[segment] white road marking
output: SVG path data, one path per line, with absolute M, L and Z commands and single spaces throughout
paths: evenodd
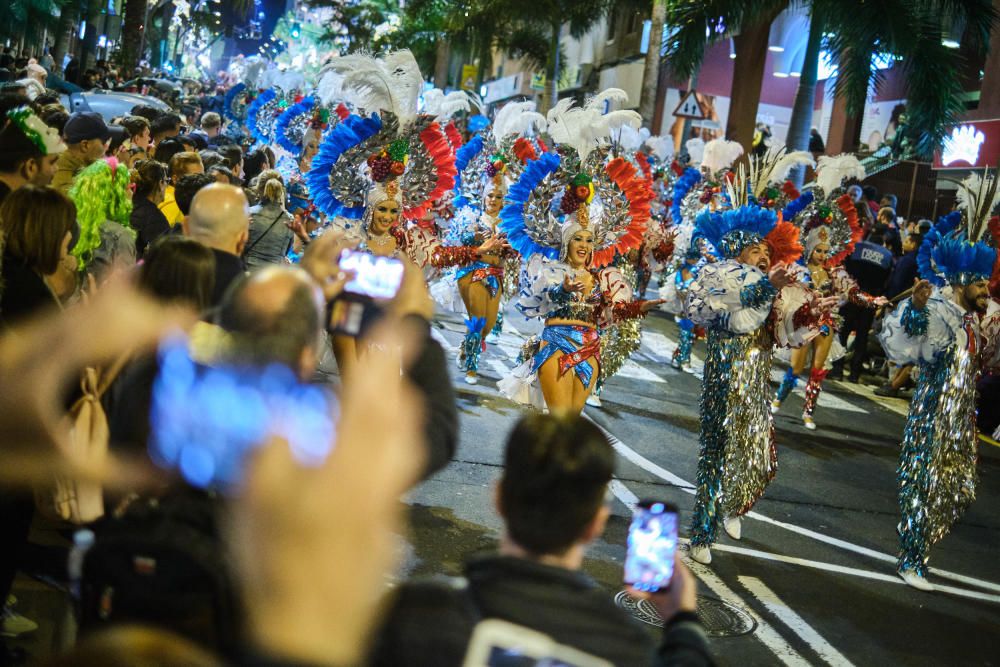
M 864 409 L 846 401 L 829 392 L 822 392 L 819 397 L 818 403 L 819 407 L 863 414 L 869 414 L 868 410 Z M 776 368 L 772 368 L 771 373 L 771 379 L 780 383 L 784 377 L 785 372 Z M 801 379 L 793 393 L 804 399 L 805 395 L 804 392 L 805 382 Z
M 816 652 L 823 661 L 834 667 L 848 667 L 853 664 L 830 644 L 800 616 L 790 608 L 760 580 L 752 577 L 743 576 L 738 579 L 763 605 L 808 644 L 810 648 Z
M 449 352 L 453 352 L 457 349 L 446 338 L 439 328 L 435 327 L 431 327 L 430 332 L 431 337 L 439 343 L 440 343 L 445 350 Z
M 765 516 L 755 511 L 750 511 L 746 516 L 833 546 L 881 561 L 895 564 L 897 560 L 896 556 L 881 552 L 802 527 Z M 608 438 L 615 450 L 625 459 L 687 493 L 693 495 L 696 489 L 694 485 L 651 461 L 629 447 L 601 425 L 594 422 Z M 933 575 L 986 590 L 1000 592 L 1000 584 L 932 567 L 929 571 Z M 963 590 L 939 586 L 938 590 L 949 592 Z M 593 421 L 588 415 L 584 413 L 584 417 Z
M 510 372 L 510 369 L 504 364 L 500 361 L 496 359 L 489 359 L 488 363 L 493 370 L 496 371 L 501 379 L 505 378 Z
M 666 383 L 664 379 L 652 372 L 644 368 L 632 360 L 627 360 L 622 366 L 617 375 L 634 379 L 645 382 Z
M 909 411 L 909 403 L 898 399 L 886 398 L 875 396 L 873 388 L 866 385 L 858 384 L 845 381 L 837 381 L 839 387 L 846 389 L 851 392 L 869 399 L 886 409 L 903 416 L 907 416 Z
M 691 560 L 685 555 L 685 563 L 713 593 L 723 600 L 740 608 L 751 616 L 758 624 L 753 636 L 764 644 L 782 663 L 791 667 L 807 666 L 810 664 L 768 623 L 758 614 L 744 603 L 741 598 L 728 587 L 719 576 L 707 567 Z
M 609 489 L 615 497 L 619 499 L 632 513 L 640 500 L 638 497 L 619 480 L 613 478 L 609 485 Z

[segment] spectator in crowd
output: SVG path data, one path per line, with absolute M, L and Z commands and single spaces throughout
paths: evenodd
M 207 149 L 207 144 L 204 139 L 205 138 L 192 134 L 181 134 L 176 137 L 182 144 L 186 151 L 195 152 Z
M 162 303 L 184 305 L 200 313 L 209 308 L 214 290 L 215 270 L 215 259 L 211 250 L 193 239 L 175 235 L 165 235 L 150 245 L 138 273 L 138 285 L 140 289 Z
M 183 216 L 175 201 L 175 186 L 183 176 L 190 174 L 200 174 L 204 171 L 199 154 L 192 152 L 181 152 L 173 155 L 169 162 L 171 183 L 167 187 L 163 202 L 158 206 L 171 226 L 181 223 Z
M 75 227 L 76 212 L 72 202 L 59 192 L 51 188 L 26 184 L 7 196 L 0 207 L 0 225 L 4 239 L 2 273 L 3 287 L 0 297 L 0 320 L 5 328 L 22 318 L 36 313 L 41 309 L 58 307 L 61 282 L 54 282 L 60 273 L 76 274 L 76 260 L 70 253 Z M 0 600 L 6 600 L 6 590 L 0 590 Z
M 825 144 L 819 131 L 816 127 L 810 129 L 810 134 L 808 150 L 816 156 L 825 153 Z
M 128 132 L 130 141 L 134 147 L 141 149 L 142 154 L 135 159 L 144 159 L 150 151 L 150 147 L 152 136 L 149 121 L 142 116 L 130 115 L 122 119 L 121 124 Z
M 250 209 L 251 218 L 248 243 L 244 255 L 248 270 L 253 270 L 271 264 L 285 264 L 287 255 L 291 249 L 295 239 L 295 234 L 292 229 L 293 218 L 285 208 L 286 193 L 280 177 L 271 177 L 262 185 L 259 203 Z
M 145 159 L 137 162 L 134 167 L 135 175 L 133 179 L 135 190 L 133 194 L 133 208 L 130 219 L 130 225 L 136 232 L 136 250 L 139 257 L 143 256 L 147 248 L 154 240 L 170 231 L 170 224 L 159 208 L 169 182 L 166 167 L 155 160 Z
M 27 184 L 42 186 L 47 185 L 52 181 L 60 154 L 66 150 L 66 146 L 54 130 L 45 126 L 27 107 L 22 107 L 8 115 L 8 122 L 0 131 L 0 203 L 11 192 Z M 34 136 L 35 140 L 29 137 L 26 131 Z
M 131 115 L 141 116 L 151 123 L 161 116 L 164 112 L 157 108 L 149 105 L 137 105 L 130 110 Z
M 237 179 L 231 170 L 222 163 L 209 168 L 206 172 L 213 177 L 217 182 L 229 185 L 240 185 Z
M 103 157 L 110 142 L 111 132 L 100 114 L 93 112 L 75 112 L 70 117 L 64 129 L 64 136 L 68 149 L 60 155 L 56 165 L 56 170 L 51 185 L 65 194 L 69 192 L 76 176 L 83 169 Z
M 244 161 L 243 168 L 243 177 L 245 181 L 249 183 L 263 172 L 271 169 L 273 165 L 267 152 L 262 147 L 250 153 Z M 233 173 L 237 173 L 235 169 Z
M 237 179 L 241 181 L 244 177 L 243 166 L 244 159 L 242 150 L 237 144 L 227 144 L 218 147 L 218 151 L 224 158 L 226 165 Z
M 25 68 L 25 77 L 18 82 L 25 84 L 27 95 L 33 101 L 46 92 L 46 82 L 48 74 L 46 70 L 36 63 L 29 63 Z
M 218 145 L 224 138 L 222 134 L 222 118 L 218 113 L 212 112 L 208 112 L 203 115 L 201 119 L 201 131 L 210 146 Z
M 153 158 L 166 165 L 169 165 L 174 155 L 185 151 L 182 143 L 175 138 L 168 138 L 153 146 Z
M 220 304 L 225 291 L 234 280 L 246 272 L 241 258 L 249 233 L 249 205 L 242 190 L 236 187 L 217 184 L 212 184 L 199 191 L 192 201 L 190 213 L 183 223 L 185 234 L 210 248 L 215 256 L 215 285 L 212 300 L 213 305 Z
M 896 262 L 886 287 L 885 294 L 892 301 L 902 300 L 913 286 L 918 275 L 917 255 L 924 236 L 917 231 L 908 233 L 903 243 L 903 254 Z M 874 390 L 877 395 L 889 397 L 898 397 L 901 390 L 910 379 L 912 365 L 904 365 L 897 368 L 891 375 L 888 382 Z M 919 222 L 910 227 L 919 229 Z
M 888 193 L 883 195 L 881 199 L 879 204 L 880 208 L 889 207 L 895 212 L 897 211 L 898 203 L 898 197 L 894 194 Z
M 859 217 L 859 223 L 865 236 L 869 234 L 874 224 L 874 214 L 871 209 L 864 201 L 862 187 L 855 184 L 847 187 L 847 193 L 851 198 L 854 204 Z
M 186 219 L 190 212 L 191 205 L 194 198 L 200 190 L 209 185 L 217 181 L 212 175 L 201 173 L 194 173 L 183 176 L 178 182 L 175 188 L 175 200 L 182 215 Z
M 602 535 L 611 512 L 605 500 L 616 462 L 613 448 L 599 428 L 581 417 L 533 414 L 521 418 L 509 436 L 505 448 L 503 472 L 495 494 L 496 508 L 505 525 L 498 554 L 468 562 L 465 571 L 468 592 L 452 597 L 475 610 L 482 619 L 500 619 L 547 635 L 558 642 L 620 666 L 670 664 L 711 665 L 705 634 L 695 615 L 694 579 L 678 559 L 671 592 L 652 596 L 667 625 L 659 648 L 639 623 L 616 605 L 610 595 L 581 570 L 587 546 Z M 419 623 L 420 608 L 399 608 L 406 599 L 406 585 L 377 640 L 374 663 L 380 667 L 395 664 L 436 664 L 433 637 L 427 634 L 421 655 L 414 646 L 400 645 L 399 640 L 419 633 L 399 632 L 397 628 Z
M 136 264 L 136 232 L 130 226 L 130 219 L 133 207 L 130 188 L 131 176 L 129 168 L 113 158 L 98 161 L 81 171 L 68 194 L 76 206 L 80 237 L 73 250 L 82 268 L 90 272 L 100 284 L 115 273 L 129 269 Z
M 873 296 L 882 296 L 893 267 L 893 255 L 885 246 L 885 238 L 879 234 L 872 234 L 868 239 L 857 243 L 853 252 L 844 263 L 846 271 L 858 284 L 861 290 Z M 843 319 L 843 324 L 838 333 L 842 345 L 846 347 L 850 333 L 854 331 L 855 335 L 849 378 L 850 383 L 858 383 L 867 357 L 867 345 L 869 333 L 875 317 L 875 311 L 848 302 L 841 307 L 840 314 Z M 843 379 L 843 370 L 845 361 L 842 357 L 832 364 L 832 369 L 828 377 L 832 379 Z
M 215 166 L 224 164 L 224 159 L 221 154 L 213 150 L 205 149 L 198 152 L 206 172 Z
M 154 119 L 150 121 L 151 133 L 153 143 L 158 144 L 161 140 L 178 136 L 181 128 L 181 119 L 175 113 L 162 113 Z
M 47 105 L 41 109 L 39 115 L 45 124 L 57 131 L 62 136 L 70 115 L 61 105 L 53 104 Z
M 894 208 L 885 206 L 879 209 L 875 225 L 873 230 L 882 234 L 886 240 L 886 244 L 892 252 L 895 258 L 902 254 L 902 239 L 896 221 L 896 214 Z
M 877 188 L 872 185 L 866 185 L 862 187 L 862 200 L 870 209 L 873 216 L 877 215 L 880 207 L 879 204 L 879 197 Z

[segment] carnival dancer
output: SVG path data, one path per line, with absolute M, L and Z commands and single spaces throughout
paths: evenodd
M 455 186 L 454 152 L 435 117 L 417 114 L 417 98 L 423 86 L 419 69 L 410 51 L 397 51 L 378 58 L 358 54 L 337 58 L 329 64 L 319 87 L 321 94 L 345 97 L 345 91 L 352 93 L 355 107 L 372 115 L 350 114 L 326 134 L 306 179 L 314 204 L 346 232 L 348 238 L 358 243 L 361 250 L 380 256 L 398 257 L 427 269 L 469 264 L 503 245 L 497 238 L 486 241 L 479 247 L 446 247 L 428 228 L 405 223 L 422 219 L 431 207 Z M 353 339 L 335 335 L 334 348 L 342 374 L 349 375 L 357 350 Z M 333 77 L 344 87 L 330 86 L 328 77 Z
M 706 252 L 697 239 L 693 239 L 682 257 L 682 262 L 673 273 L 669 275 L 666 283 L 660 290 L 660 298 L 664 300 L 663 310 L 674 313 L 679 327 L 679 341 L 671 356 L 671 367 L 688 373 L 693 372 L 690 361 L 693 347 L 700 334 L 704 338 L 704 330 L 696 326 L 686 315 L 685 306 L 688 290 L 696 278 L 701 267 L 708 261 Z
M 853 202 L 842 190 L 841 178 L 848 175 L 864 178 L 864 170 L 854 155 L 842 155 L 835 158 L 822 157 L 817 174 L 817 186 L 803 197 L 809 201 L 795 216 L 787 207 L 785 213 L 794 220 L 804 241 L 803 266 L 798 279 L 825 296 L 836 296 L 843 302 L 849 302 L 861 307 L 874 309 L 885 306 L 888 302 L 884 297 L 875 297 L 863 292 L 841 264 L 851 253 L 863 234 Z M 811 370 L 805 390 L 805 401 L 802 417 L 804 426 L 811 431 L 817 429 L 813 416 L 827 371 L 827 364 L 844 355 L 836 335 L 842 321 L 838 314 L 831 320 L 831 327 L 805 345 L 791 351 L 790 364 L 777 390 L 771 408 L 775 414 L 799 381 L 799 377 L 808 365 Z M 827 166 L 832 169 L 836 180 L 831 180 L 826 173 Z
M 506 239 L 499 229 L 501 211 L 510 179 L 519 177 L 527 160 L 537 158 L 541 146 L 532 135 L 546 128 L 546 118 L 535 111 L 534 102 L 508 103 L 498 112 L 488 135 L 475 137 L 458 151 L 457 164 L 461 169 L 454 202 L 461 208 L 453 223 L 449 235 L 449 242 L 465 246 L 477 246 L 492 238 Z M 458 356 L 459 367 L 465 371 L 465 381 L 470 384 L 477 384 L 479 360 L 490 334 L 497 331 L 505 293 L 517 285 L 520 256 L 505 243 L 498 251 L 484 255 L 474 263 L 458 268 L 454 273 L 455 286 L 465 307 L 467 332 Z M 436 293 L 447 295 L 448 287 Z
M 898 575 L 908 584 L 922 591 L 934 590 L 926 579 L 930 547 L 944 537 L 974 499 L 977 469 L 975 410 L 976 385 L 983 363 L 984 338 L 980 318 L 987 314 L 989 301 L 988 281 L 998 252 L 983 240 L 992 210 L 1000 203 L 995 172 L 987 172 L 984 179 L 975 173 L 960 184 L 957 195 L 961 209 L 941 219 L 924 239 L 918 254 L 919 277 L 911 296 L 886 317 L 879 337 L 891 361 L 901 364 L 918 364 L 920 370 L 903 437 L 898 473 L 900 511 Z
M 548 113 L 548 130 L 558 149 L 529 162 L 519 181 L 509 189 L 500 227 L 527 263 L 516 308 L 525 316 L 542 318 L 546 322 L 539 339 L 520 367 L 497 385 L 512 400 L 557 412 L 580 413 L 600 373 L 600 329 L 616 321 L 641 317 L 661 302 L 632 300 L 632 291 L 615 268 L 608 266 L 616 254 L 623 254 L 639 246 L 648 217 L 652 193 L 647 182 L 624 158 L 607 159 L 607 139 L 615 127 L 642 122 L 634 111 L 603 112 L 605 103 L 627 101 L 626 93 L 613 88 L 598 95 L 581 107 L 574 107 L 571 100 L 562 100 Z
M 698 218 L 695 235 L 706 240 L 723 260 L 705 265 L 688 288 L 687 314 L 694 324 L 706 327 L 708 351 L 704 370 L 696 499 L 691 534 L 691 556 L 700 563 L 711 563 L 710 548 L 716 538 L 717 525 L 722 518 L 727 533 L 736 540 L 741 536 L 741 516 L 750 510 L 776 472 L 777 460 L 769 402 L 769 377 L 773 346 L 801 346 L 818 334 L 836 300 L 820 298 L 795 280 L 786 266 L 801 254 L 796 227 L 781 220 L 775 212 L 759 207 L 749 195 L 742 167 L 733 182 L 727 184 L 727 196 L 735 208 L 719 212 L 704 211 Z

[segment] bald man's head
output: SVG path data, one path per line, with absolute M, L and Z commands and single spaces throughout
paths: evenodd
M 297 268 L 272 266 L 258 271 L 234 284 L 223 299 L 217 322 L 233 336 L 232 358 L 233 363 L 262 366 L 273 363 L 281 363 L 290 367 L 306 380 L 315 372 L 324 306 L 321 292 L 305 272 Z
M 206 186 L 199 190 L 192 201 L 189 214 L 185 220 L 184 227 L 186 234 L 208 246 L 223 251 L 239 255 L 242 251 L 249 233 L 249 204 L 242 190 L 235 186 L 217 183 Z

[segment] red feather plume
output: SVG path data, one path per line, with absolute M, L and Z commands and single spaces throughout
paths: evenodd
M 453 121 L 450 121 L 444 130 L 448 140 L 451 145 L 453 152 L 456 152 L 464 143 L 461 133 L 456 126 Z
M 804 249 L 799 240 L 799 227 L 783 220 L 779 211 L 777 225 L 765 238 L 770 250 L 772 266 L 778 264 L 790 264 L 796 261 L 801 255 Z
M 513 147 L 513 153 L 521 162 L 523 164 L 530 160 L 534 160 L 538 158 L 537 153 L 531 141 L 530 141 L 522 137 L 516 140 Z
M 350 116 L 350 111 L 342 102 L 336 107 L 335 112 L 339 119 L 343 120 Z
M 828 260 L 829 266 L 834 266 L 838 265 L 853 253 L 856 244 L 863 239 L 864 232 L 860 225 L 857 211 L 850 197 L 844 194 L 835 201 L 838 207 L 842 212 L 849 226 L 851 232 L 850 239 L 845 245 L 843 249 Z
M 615 243 L 594 252 L 593 263 L 594 267 L 604 267 L 611 263 L 616 253 L 623 255 L 636 248 L 642 244 L 647 225 L 650 218 L 650 203 L 654 195 L 648 180 L 640 176 L 635 168 L 622 158 L 615 158 L 606 165 L 605 171 L 612 180 L 624 193 L 629 203 L 629 223 L 625 232 Z
M 798 199 L 801 193 L 790 180 L 786 180 L 782 186 L 781 190 L 786 197 L 790 200 Z
M 670 168 L 676 176 L 680 176 L 684 173 L 684 168 L 680 164 L 680 163 L 675 160 L 671 162 Z
M 434 172 L 437 178 L 434 188 L 424 202 L 403 211 L 403 216 L 410 220 L 422 218 L 432 203 L 438 200 L 454 187 L 454 183 L 457 172 L 455 165 L 455 157 L 444 131 L 437 122 L 433 122 L 422 131 L 419 136 L 434 164 Z

